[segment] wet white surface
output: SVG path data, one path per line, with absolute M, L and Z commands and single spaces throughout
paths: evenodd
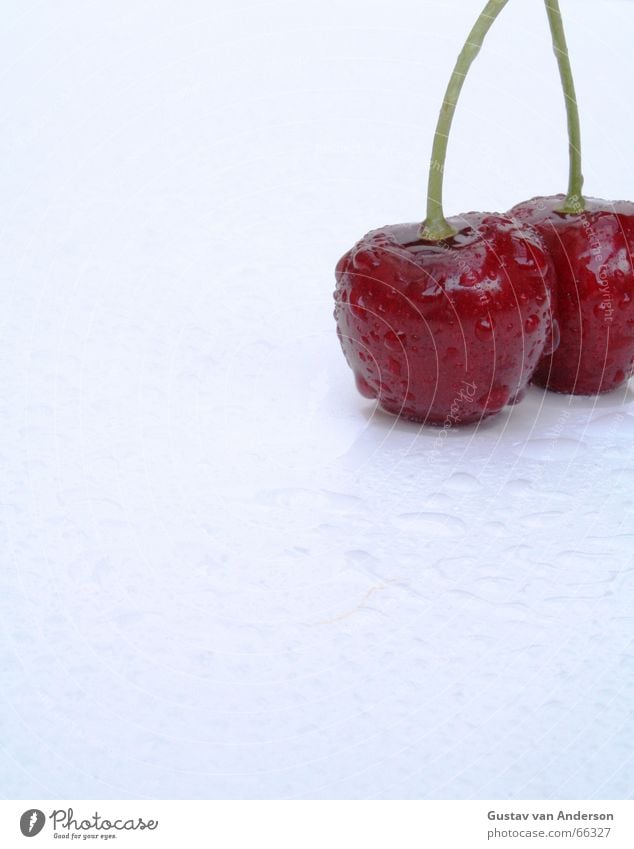
M 219 10 L 205 3 L 69 3 L 23 3 L 10 12 L 0 54 L 5 77 L 1 222 L 3 308 L 0 317 L 0 554 L 0 794 L 9 798 L 421 798 L 621 798 L 634 796 L 634 394 L 630 388 L 599 399 L 569 399 L 532 390 L 524 403 L 480 427 L 452 432 L 440 447 L 437 432 L 390 420 L 357 395 L 334 334 L 331 299 L 334 261 L 365 229 L 422 214 L 425 161 L 444 79 L 480 3 L 396 3 L 387 21 L 378 4 L 275 4 Z M 508 208 L 523 197 L 560 189 L 566 154 L 560 98 L 541 11 L 517 4 L 494 32 L 457 118 L 447 193 L 453 208 Z M 607 93 L 586 66 L 577 73 L 585 106 L 589 193 L 634 197 L 630 145 L 633 113 L 618 84 Z M 592 36 L 611 79 L 628 79 L 632 4 L 576 2 L 569 40 L 580 51 Z

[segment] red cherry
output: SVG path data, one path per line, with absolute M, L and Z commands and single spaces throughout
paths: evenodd
M 560 345 L 555 352 L 541 358 L 533 382 L 558 392 L 580 395 L 592 395 L 613 390 L 626 381 L 634 372 L 634 275 L 632 252 L 634 248 L 634 203 L 623 201 L 615 202 L 586 198 L 584 211 L 577 214 L 559 212 L 565 196 L 533 198 L 514 207 L 510 214 L 522 222 L 530 224 L 542 235 L 554 263 L 557 279 L 557 314 L 561 335 Z
M 335 315 L 340 342 L 362 395 L 376 397 L 382 410 L 416 421 L 449 426 L 477 421 L 500 411 L 507 403 L 516 403 L 521 397 L 541 356 L 553 343 L 552 298 L 554 272 L 541 238 L 531 227 L 520 227 L 505 216 L 474 213 L 448 220 L 458 233 L 438 243 L 420 238 L 420 224 L 390 225 L 370 232 L 342 257 L 336 268 Z

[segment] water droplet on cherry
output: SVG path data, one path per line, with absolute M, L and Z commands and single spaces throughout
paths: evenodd
M 525 329 L 527 333 L 533 333 L 538 329 L 540 325 L 540 320 L 538 315 L 532 314 L 526 320 L 525 325 Z
M 393 357 L 389 357 L 387 365 L 390 372 L 395 376 L 399 376 L 401 372 L 401 363 Z
M 489 318 L 481 318 L 476 322 L 475 329 L 475 335 L 479 340 L 487 342 L 492 338 L 493 332 L 493 325 Z
M 364 297 L 358 290 L 353 289 L 350 295 L 350 304 L 352 312 L 359 318 L 366 318 L 366 311 Z
M 350 258 L 349 254 L 345 253 L 338 262 L 336 266 L 335 273 L 336 280 L 339 281 L 342 276 L 348 269 Z
M 593 312 L 596 317 L 605 321 L 609 321 L 612 315 L 612 307 L 611 302 L 604 300 L 594 306 Z
M 516 405 L 520 403 L 525 397 L 527 393 L 527 389 L 525 388 L 518 392 L 515 396 L 508 401 L 508 405 Z
M 377 393 L 361 375 L 357 374 L 355 376 L 355 381 L 357 389 L 362 396 L 366 398 L 373 399 L 377 397 Z
M 543 351 L 544 355 L 549 355 L 555 352 L 559 346 L 561 337 L 560 326 L 558 320 L 553 318 L 550 333 L 548 337 Z
M 390 329 L 386 334 L 383 341 L 386 348 L 391 351 L 402 351 L 405 343 L 405 334 L 400 331 L 397 333 Z
M 360 249 L 354 254 L 353 263 L 354 268 L 361 271 L 366 270 L 373 270 L 379 267 L 381 263 L 380 259 L 373 251 L 365 249 Z

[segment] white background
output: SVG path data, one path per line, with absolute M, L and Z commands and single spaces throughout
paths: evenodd
M 524 404 L 479 427 L 453 431 L 438 452 L 435 431 L 390 420 L 357 395 L 335 335 L 331 300 L 334 262 L 364 232 L 383 223 L 422 219 L 430 141 L 447 77 L 482 0 L 335 0 L 215 4 L 201 0 L 15 2 L 5 3 L 1 31 L 0 310 L 0 795 L 10 798 L 625 798 L 634 795 L 634 522 L 632 518 L 634 396 L 629 388 L 598 399 L 571 399 L 532 390 Z M 505 209 L 521 199 L 566 188 L 565 116 L 542 3 L 513 0 L 498 21 L 464 89 L 450 146 L 446 185 L 447 213 Z M 586 186 L 593 196 L 634 199 L 631 75 L 634 4 L 620 0 L 562 0 L 583 114 Z

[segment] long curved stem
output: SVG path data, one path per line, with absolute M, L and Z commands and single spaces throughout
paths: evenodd
M 449 81 L 439 116 L 434 138 L 429 172 L 427 204 L 427 216 L 421 230 L 421 237 L 426 240 L 437 241 L 451 237 L 456 232 L 449 224 L 444 216 L 442 195 L 443 185 L 443 175 L 449 134 L 459 96 L 468 70 L 480 51 L 485 37 L 495 20 L 509 0 L 489 0 L 473 27 L 458 58 Z
M 569 141 L 569 153 L 570 165 L 568 193 L 561 211 L 568 213 L 581 212 L 585 207 L 585 201 L 582 193 L 583 183 L 581 152 L 581 136 L 579 114 L 574 82 L 562 18 L 558 0 L 545 0 L 546 7 L 553 41 L 553 48 L 558 64 L 566 106 Z

